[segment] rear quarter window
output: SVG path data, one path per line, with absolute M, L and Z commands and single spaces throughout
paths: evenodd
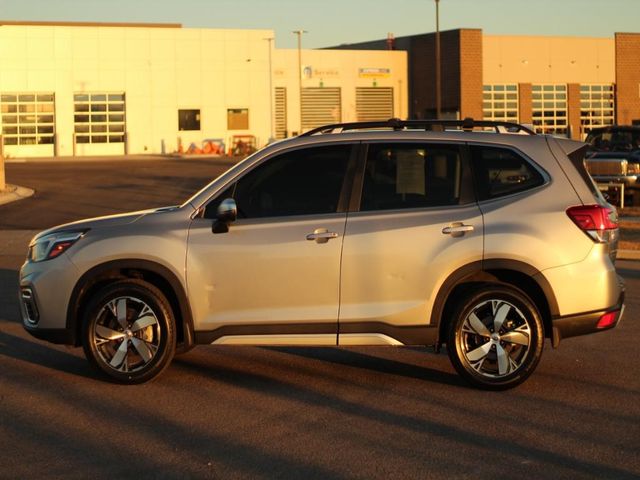
M 540 172 L 527 160 L 515 151 L 506 148 L 487 146 L 471 146 L 472 162 L 478 199 L 483 200 L 497 198 L 525 191 L 544 184 L 544 179 Z

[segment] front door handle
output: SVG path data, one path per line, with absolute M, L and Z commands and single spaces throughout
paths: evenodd
M 465 233 L 474 231 L 473 225 L 466 225 L 460 222 L 456 222 L 448 226 L 443 228 L 442 231 L 443 234 L 449 234 L 455 237 L 459 237 L 465 235 Z
M 306 235 L 306 239 L 310 241 L 316 240 L 315 241 L 320 244 L 327 243 L 331 239 L 339 237 L 338 233 L 333 232 L 329 232 L 326 228 L 317 228 L 313 233 Z

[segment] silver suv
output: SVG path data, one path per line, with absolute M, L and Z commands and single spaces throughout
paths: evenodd
M 614 268 L 618 234 L 616 211 L 603 199 L 584 167 L 585 143 L 538 135 L 519 125 L 493 122 L 392 120 L 383 122 L 330 125 L 266 147 L 224 173 L 182 205 L 77 222 L 47 230 L 34 237 L 20 275 L 21 306 L 25 329 L 38 338 L 83 347 L 89 362 L 114 380 L 130 384 L 151 380 L 168 366 L 176 353 L 186 352 L 196 344 L 349 346 L 360 345 L 445 345 L 456 371 L 474 385 L 490 389 L 510 388 L 524 381 L 538 365 L 546 337 L 555 348 L 562 338 L 614 328 L 623 314 L 624 287 Z

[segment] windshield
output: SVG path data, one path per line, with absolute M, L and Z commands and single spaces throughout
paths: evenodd
M 591 132 L 585 141 L 591 146 L 592 150 L 601 151 L 628 152 L 640 149 L 640 128 L 631 130 L 616 130 Z

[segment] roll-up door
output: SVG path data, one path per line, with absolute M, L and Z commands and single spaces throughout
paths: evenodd
M 302 130 L 305 131 L 323 125 L 341 122 L 341 89 L 338 87 L 334 88 L 302 88 L 302 106 L 301 110 L 302 116 Z
M 287 137 L 287 96 L 286 87 L 275 87 L 275 133 L 276 139 L 282 139 Z
M 356 111 L 358 121 L 370 121 L 387 120 L 394 117 L 393 100 L 393 88 L 389 87 L 356 87 Z

